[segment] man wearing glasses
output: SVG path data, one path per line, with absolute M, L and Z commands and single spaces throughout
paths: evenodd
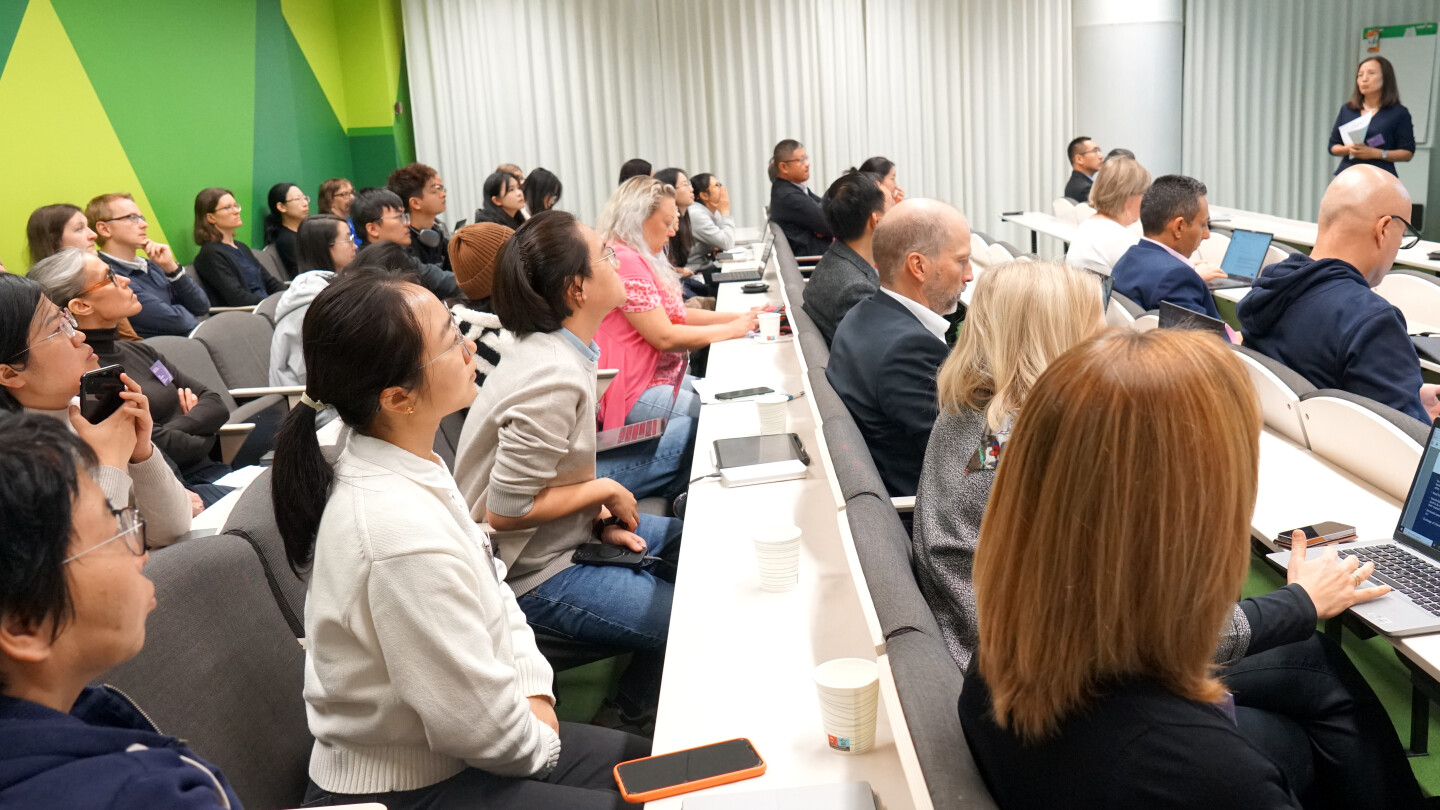
M 1088 202 L 1089 193 L 1095 176 L 1104 160 L 1103 149 L 1087 136 L 1078 136 L 1067 145 L 1067 156 L 1072 167 L 1072 173 L 1065 187 L 1064 196 L 1076 203 Z
M 210 302 L 204 290 L 177 262 L 168 246 L 151 240 L 147 236 L 147 221 L 129 193 L 112 193 L 97 196 L 86 205 L 85 213 L 91 229 L 95 231 L 99 256 L 117 273 L 130 279 L 131 288 L 141 303 L 141 312 L 129 318 L 131 325 L 141 338 L 163 335 L 187 336 L 197 325 L 197 318 L 208 313 Z
M 0 535 L 0 665 L 0 802 L 7 806 L 239 808 L 238 799 L 218 770 L 174 737 L 160 734 L 135 704 L 114 690 L 89 686 L 111 668 L 138 654 L 145 641 L 145 618 L 156 606 L 154 585 L 141 572 L 147 560 L 144 520 L 129 505 L 110 502 L 92 477 L 99 468 L 95 453 L 60 422 L 38 415 L 0 414 L 0 421 Z
M 424 164 L 412 163 L 393 171 L 387 179 L 387 187 L 401 199 L 410 218 L 409 226 L 410 236 L 409 252 L 419 262 L 438 266 L 448 272 L 453 272 L 447 248 L 449 236 L 443 224 L 436 218 L 447 209 L 447 195 L 444 183 L 436 170 Z M 425 234 L 427 230 L 434 232 L 433 236 Z
M 1440 414 L 1436 385 L 1422 385 L 1421 367 L 1403 314 L 1373 290 L 1388 274 L 1399 250 L 1416 245 L 1421 237 L 1409 223 L 1412 204 L 1407 190 L 1397 177 L 1373 166 L 1359 164 L 1343 171 L 1333 179 L 1321 202 L 1316 243 L 1310 256 L 1297 253 L 1264 269 L 1254 288 L 1236 308 L 1246 345 L 1288 366 L 1319 388 L 1338 388 L 1382 403 L 1427 423 Z
M 822 256 L 833 241 L 833 236 L 822 212 L 821 200 L 806 184 L 810 177 L 810 159 L 803 145 L 793 139 L 781 140 L 775 147 L 771 162 L 772 186 L 770 206 L 770 219 L 780 225 L 795 257 Z

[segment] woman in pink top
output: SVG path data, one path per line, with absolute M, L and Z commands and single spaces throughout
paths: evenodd
M 602 430 L 659 417 L 671 419 L 653 457 L 609 461 L 604 453 L 597 458 L 598 475 L 616 479 L 638 497 L 657 495 L 672 497 L 684 491 L 700 404 L 686 373 L 688 352 L 722 340 L 746 336 L 756 323 L 755 313 L 723 313 L 685 308 L 679 279 L 662 252 L 679 223 L 674 188 L 649 177 L 633 177 L 620 186 L 607 204 L 598 223 L 599 234 L 616 249 L 627 296 L 626 304 L 606 317 L 595 340 L 601 349 L 600 367 L 619 370 L 598 406 Z

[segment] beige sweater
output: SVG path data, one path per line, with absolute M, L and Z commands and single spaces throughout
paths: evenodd
M 476 521 L 485 522 L 487 509 L 512 518 L 528 515 L 541 489 L 586 482 L 595 478 L 595 405 L 596 361 L 585 355 L 567 331 L 526 335 L 504 349 L 503 360 L 487 378 L 467 416 L 456 457 L 456 480 Z M 598 506 L 567 515 L 531 529 L 494 533 L 498 554 L 511 570 L 507 581 L 517 594 L 523 594 L 572 565 L 569 558 L 576 547 L 590 539 Z

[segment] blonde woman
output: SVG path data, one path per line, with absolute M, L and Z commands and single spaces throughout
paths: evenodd
M 964 670 L 978 641 L 971 573 L 982 518 L 998 464 L 1015 418 L 1037 378 L 1054 358 L 1104 328 L 1099 279 L 1056 262 L 1022 262 L 1001 264 L 979 277 L 959 340 L 937 374 L 939 415 L 929 438 L 919 482 L 913 528 L 915 575 L 942 629 L 945 642 L 958 666 Z
M 617 478 L 639 498 L 652 494 L 672 497 L 683 491 L 700 403 L 685 372 L 689 351 L 747 335 L 756 323 L 755 313 L 723 313 L 685 308 L 679 278 L 662 252 L 679 225 L 675 188 L 647 176 L 632 177 L 619 186 L 602 213 L 596 230 L 615 251 L 626 294 L 625 304 L 605 318 L 595 339 L 601 350 L 599 368 L 616 368 L 619 372 L 600 401 L 599 414 L 603 430 L 660 417 L 672 419 L 665 434 L 682 429 L 688 432 L 688 439 L 679 443 L 659 441 L 687 454 L 647 470 L 607 469 L 599 475 Z M 659 467 L 675 467 L 663 474 Z
M 1103 163 L 1089 192 L 1089 203 L 1097 213 L 1081 224 L 1064 260 L 1072 267 L 1090 269 L 1107 274 L 1124 253 L 1139 241 L 1140 235 L 1129 227 L 1139 220 L 1141 200 L 1151 181 L 1150 173 L 1133 158 L 1117 157 Z
M 1250 521 L 1256 495 L 1260 414 L 1255 391 L 1231 350 L 1212 336 L 1177 330 L 1132 331 L 1116 328 L 1057 357 L 1029 391 L 996 479 L 973 572 L 981 639 L 960 699 L 960 720 L 982 776 L 1000 807 L 1165 807 L 1170 808 L 1415 807 L 1421 795 L 1382 708 L 1338 647 L 1314 632 L 1314 619 L 1356 589 L 1370 571 L 1330 554 L 1292 569 L 1291 578 L 1319 573 L 1314 604 L 1298 584 L 1280 590 L 1292 615 L 1266 616 L 1267 624 L 1289 619 L 1309 640 L 1277 648 L 1217 674 L 1213 668 L 1216 640 L 1226 625 L 1249 566 Z M 1257 713 L 1272 719 L 1265 733 L 1255 733 Z

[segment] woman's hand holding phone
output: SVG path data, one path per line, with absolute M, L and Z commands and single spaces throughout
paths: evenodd
M 126 374 L 122 374 L 121 379 L 128 389 L 120 394 L 125 403 L 119 411 L 129 413 L 134 420 L 135 446 L 129 459 L 129 463 L 140 463 L 149 459 L 153 453 L 152 435 L 153 429 L 153 418 L 148 405 L 148 398 L 143 392 L 139 384 L 134 381 Z
M 131 423 L 134 418 L 133 413 L 122 407 L 97 424 L 90 423 L 81 413 L 79 406 L 72 404 L 69 408 L 70 422 L 76 433 L 95 453 L 100 464 L 124 470 L 134 454 L 137 434 L 135 428 Z

